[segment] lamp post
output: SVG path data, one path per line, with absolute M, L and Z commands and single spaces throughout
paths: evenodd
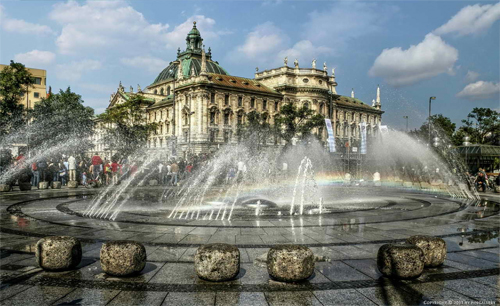
M 403 116 L 404 119 L 406 119 L 406 129 L 405 131 L 407 134 L 408 130 L 408 122 L 409 116 Z
M 429 136 L 428 135 L 429 139 L 429 143 L 431 143 L 431 101 L 436 99 L 436 97 L 435 96 L 431 96 L 429 99 L 429 116 L 428 120 L 429 120 L 428 124 Z
M 176 113 L 175 108 L 176 110 L 175 103 L 175 95 L 176 97 L 175 88 L 176 83 L 175 74 L 173 77 L 173 110 L 172 129 L 172 142 L 171 140 L 172 148 L 172 156 L 176 156 L 176 148 L 175 150 L 176 144 L 176 123 L 175 125 L 176 119 Z M 171 69 L 169 71 L 172 75 L 174 71 L 175 70 Z
M 470 138 L 469 136 L 465 136 L 463 139 L 464 143 L 463 141 L 463 146 L 465 146 L 465 164 L 467 172 L 468 172 L 469 168 L 468 170 L 468 160 L 467 156 L 468 152 L 467 153 L 468 149 L 467 147 L 470 145 L 470 141 L 469 143 Z
M 188 154 L 192 153 L 191 152 L 191 145 L 190 147 L 191 141 L 191 115 L 192 115 L 196 112 L 192 111 L 188 113 L 189 119 L 188 117 L 189 121 L 188 136 Z

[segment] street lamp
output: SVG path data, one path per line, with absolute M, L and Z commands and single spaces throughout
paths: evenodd
M 470 138 L 469 136 L 465 136 L 463 139 L 464 143 L 463 141 L 463 146 L 467 147 L 465 149 L 465 162 L 467 173 L 468 171 L 468 161 L 467 154 L 468 148 L 467 148 L 470 144 Z
M 173 129 L 172 132 L 173 137 L 172 138 L 172 156 L 176 156 L 176 148 L 175 150 L 176 142 L 176 124 L 175 126 L 176 120 L 176 113 L 175 108 L 176 110 L 175 103 L 175 94 L 176 96 L 175 89 L 176 81 L 175 76 L 175 75 L 172 77 L 173 81 L 173 110 L 172 129 Z M 169 71 L 172 75 L 174 71 L 175 70 L 171 69 Z M 181 69 L 180 64 L 178 69 Z
M 429 116 L 428 120 L 429 120 L 428 124 L 429 136 L 429 144 L 431 141 L 431 101 L 436 99 L 436 97 L 435 96 L 431 96 L 429 99 Z
M 196 112 L 192 111 L 188 113 L 189 119 L 188 117 L 189 121 L 188 138 L 188 154 L 192 153 L 191 152 L 191 148 L 190 145 L 191 141 L 190 137 L 191 131 L 191 115 L 192 115 Z
M 404 119 L 406 119 L 406 128 L 405 132 L 408 132 L 408 122 L 409 116 L 403 116 Z

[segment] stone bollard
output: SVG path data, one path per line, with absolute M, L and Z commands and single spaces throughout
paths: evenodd
M 32 186 L 31 183 L 19 183 L 19 187 L 21 191 L 27 191 L 31 190 Z
M 495 193 L 500 193 L 500 186 L 496 186 L 495 189 Z
M 419 247 L 409 244 L 400 245 L 394 244 L 386 244 L 381 246 L 378 252 L 377 259 L 377 267 L 382 274 L 389 277 L 401 279 L 408 279 L 420 276 L 424 268 L 424 253 Z
M 0 192 L 7 192 L 11 190 L 11 185 L 5 184 L 0 184 Z
M 45 270 L 52 271 L 62 271 L 74 268 L 80 263 L 82 256 L 82 250 L 80 242 L 75 238 L 67 236 L 54 236 L 50 237 L 46 237 L 41 239 L 37 242 L 35 254 L 37 263 Z
M 133 241 L 109 241 L 102 245 L 100 253 L 100 262 L 102 270 L 109 275 L 118 276 L 125 276 L 137 274 L 143 270 L 146 264 L 147 257 L 145 248 L 141 243 Z
M 268 251 L 267 258 L 267 269 L 270 276 L 277 280 L 285 282 L 293 282 L 305 280 L 313 274 L 315 265 L 315 260 L 313 252 L 307 247 L 300 245 L 278 245 L 273 247 Z
M 403 183 L 403 187 L 408 188 L 412 188 L 413 184 L 412 182 L 406 181 Z
M 43 181 L 39 183 L 38 188 L 41 189 L 48 189 L 49 185 L 49 182 L 45 181 Z
M 406 240 L 407 243 L 414 245 L 422 249 L 424 256 L 424 261 L 425 267 L 435 267 L 439 266 L 443 264 L 446 257 L 447 252 L 446 243 L 442 238 L 422 235 L 415 235 L 417 236 L 412 236 Z
M 67 183 L 68 188 L 77 188 L 78 186 L 78 181 L 68 181 L 68 185 Z
M 239 274 L 240 268 L 240 252 L 238 248 L 230 244 L 218 243 L 208 244 L 199 247 L 195 255 L 195 270 L 197 275 L 202 279 L 210 281 L 225 281 L 233 279 Z
M 53 181 L 51 186 L 53 190 L 54 189 L 61 189 L 62 183 L 59 181 Z
M 154 180 L 150 180 L 149 183 L 150 186 L 154 186 L 158 185 L 158 181 L 153 179 Z

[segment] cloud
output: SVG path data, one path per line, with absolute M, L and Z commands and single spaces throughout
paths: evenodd
M 123 64 L 133 68 L 142 69 L 152 73 L 157 73 L 163 69 L 167 66 L 168 62 L 159 58 L 154 57 L 150 56 L 138 56 L 130 58 L 123 58 L 119 61 Z
M 55 4 L 48 17 L 62 25 L 62 30 L 56 41 L 59 51 L 63 54 L 73 54 L 91 51 L 102 51 L 117 50 L 121 52 L 136 52 L 148 48 L 154 48 L 165 44 L 167 40 L 166 34 L 169 26 L 165 24 L 152 24 L 147 21 L 142 14 L 129 5 L 124 1 L 89 1 L 81 3 L 71 0 L 67 2 Z
M 389 49 L 384 49 L 376 59 L 368 74 L 373 77 L 381 77 L 385 79 L 388 84 L 396 87 L 410 85 L 418 82 L 438 75 L 442 73 L 454 73 L 454 65 L 458 58 L 458 50 L 444 42 L 440 37 L 431 33 L 426 35 L 424 40 L 417 45 L 413 45 L 405 51 L 401 47 L 397 47 Z
M 287 42 L 288 38 L 282 31 L 271 22 L 266 22 L 255 27 L 253 31 L 248 34 L 245 41 L 243 45 L 237 47 L 237 52 L 241 53 L 245 58 L 255 59 L 262 56 L 276 51 L 280 49 L 283 44 Z
M 214 28 L 216 23 L 214 19 L 206 17 L 203 15 L 196 15 L 190 17 L 184 22 L 175 27 L 174 29 L 166 34 L 166 38 L 167 42 L 166 44 L 167 48 L 174 49 L 180 48 L 183 50 L 186 44 L 186 36 L 193 27 L 193 22 L 196 21 L 196 25 L 201 34 L 202 38 L 206 41 L 212 42 L 221 36 L 232 33 L 231 31 L 215 31 Z
M 476 4 L 467 6 L 463 8 L 445 24 L 435 30 L 434 33 L 438 35 L 453 33 L 460 35 L 464 35 L 477 34 L 490 28 L 496 21 L 500 19 L 500 3 L 496 3 L 495 5 L 490 4 L 484 5 Z
M 481 81 L 477 81 L 477 82 L 469 84 L 462 90 L 456 96 L 460 98 L 464 98 L 470 100 L 475 100 L 488 99 L 498 97 L 500 93 L 500 83 L 489 82 Z
M 26 66 L 36 68 L 42 67 L 46 65 L 51 64 L 55 59 L 56 55 L 49 51 L 32 50 L 31 52 L 16 54 L 13 59 L 17 62 L 23 63 Z
M 96 60 L 86 59 L 81 61 L 74 61 L 68 64 L 61 64 L 56 66 L 56 74 L 57 78 L 62 80 L 69 81 L 76 81 L 80 79 L 82 75 L 90 71 L 99 70 L 102 66 L 101 62 Z
M 480 74 L 476 72 L 469 70 L 466 75 L 465 78 L 465 80 L 469 83 L 473 82 L 478 79 L 478 78 Z
M 289 57 L 292 61 L 297 58 L 298 59 L 302 58 L 303 59 L 310 59 L 312 62 L 312 59 L 324 54 L 328 54 L 331 52 L 331 48 L 322 46 L 315 46 L 308 40 L 303 40 L 296 43 L 290 49 L 284 50 L 279 52 L 279 58 Z M 309 67 L 310 63 L 306 63 L 307 67 Z M 300 62 L 299 65 L 300 67 Z
M 31 23 L 25 21 L 20 19 L 9 18 L 5 13 L 5 9 L 0 5 L 0 24 L 3 30 L 10 32 L 18 33 L 23 34 L 41 35 L 45 35 L 56 34 L 49 26 Z

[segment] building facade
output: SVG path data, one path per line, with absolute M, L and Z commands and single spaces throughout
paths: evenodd
M 335 137 L 355 142 L 359 139 L 359 126 L 362 121 L 366 122 L 369 134 L 375 132 L 381 121 L 380 89 L 377 89 L 377 97 L 370 106 L 355 98 L 353 92 L 350 97 L 337 95 L 335 74 L 328 75 L 326 64 L 318 70 L 314 59 L 310 68 L 300 68 L 296 59 L 293 67 L 288 67 L 288 60 L 284 59 L 284 66 L 278 68 L 256 72 L 253 79 L 233 76 L 220 66 L 218 62 L 213 60 L 210 48 L 205 52 L 201 35 L 195 23 L 186 38 L 186 49 L 182 51 L 178 49 L 177 58 L 166 67 L 150 85 L 143 90 L 139 86 L 135 92 L 131 86 L 129 92 L 120 84 L 116 93 L 111 94 L 110 107 L 127 100 L 133 95 L 142 95 L 153 103 L 145 109 L 145 120 L 157 123 L 159 128 L 148 140 L 148 147 L 153 150 L 163 150 L 182 157 L 188 152 L 195 153 L 211 152 L 223 144 L 234 144 L 238 142 L 237 129 L 240 124 L 245 124 L 247 114 L 256 111 L 270 124 L 274 124 L 274 118 L 284 104 L 293 103 L 299 106 L 306 106 L 332 120 Z M 319 128 L 314 132 L 320 134 L 322 139 L 327 139 L 326 129 Z M 275 145 L 277 141 L 270 138 L 267 145 Z
M 20 97 L 19 103 L 24 105 L 25 109 L 29 109 L 33 108 L 34 104 L 40 101 L 41 99 L 46 97 L 47 93 L 46 89 L 47 83 L 47 75 L 46 70 L 40 69 L 30 68 L 26 68 L 32 76 L 34 83 L 26 92 L 22 97 Z M 7 65 L 0 64 L 0 71 L 4 69 Z

